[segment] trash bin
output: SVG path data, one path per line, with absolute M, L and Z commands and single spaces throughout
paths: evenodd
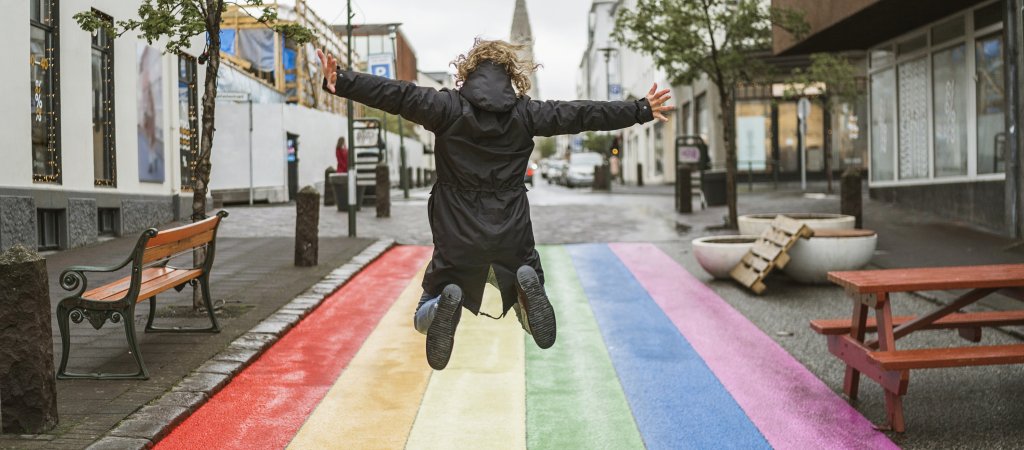
M 701 174 L 701 188 L 704 194 L 708 206 L 722 206 L 727 204 L 727 193 L 726 172 L 723 170 L 717 170 L 713 171 L 706 171 Z
M 347 211 L 348 205 L 348 173 L 336 173 L 330 175 L 330 183 L 332 186 L 334 191 L 337 208 L 338 211 Z M 357 186 L 356 193 L 357 198 L 356 205 L 356 210 L 359 210 L 364 196 L 363 189 Z

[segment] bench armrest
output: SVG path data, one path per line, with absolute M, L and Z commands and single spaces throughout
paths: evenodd
M 113 272 L 122 269 L 132 262 L 134 257 L 130 256 L 119 264 L 114 266 L 86 266 L 82 265 L 76 266 L 71 266 L 64 269 L 59 276 L 59 283 L 62 288 L 67 291 L 75 291 L 74 295 L 79 296 L 86 291 L 88 281 L 85 273 L 90 272 L 96 273 Z

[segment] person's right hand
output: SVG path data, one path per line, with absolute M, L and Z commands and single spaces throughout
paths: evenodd
M 322 49 L 317 49 L 316 53 L 320 60 L 322 68 L 323 68 L 326 81 L 326 87 L 329 92 L 335 93 L 335 88 L 337 77 L 337 60 L 331 55 L 324 53 Z
M 654 118 L 663 122 L 667 122 L 669 120 L 664 114 L 675 109 L 673 106 L 662 106 L 672 97 L 667 94 L 671 91 L 669 89 L 665 89 L 659 92 L 657 90 L 657 84 L 655 83 L 650 90 L 646 98 L 650 104 Z

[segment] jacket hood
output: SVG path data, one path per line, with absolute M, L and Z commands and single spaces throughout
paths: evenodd
M 460 89 L 461 95 L 477 108 L 493 112 L 504 112 L 510 110 L 516 103 L 517 97 L 512 85 L 511 80 L 504 67 L 491 61 L 484 61 L 478 65 L 474 71 L 470 73 Z

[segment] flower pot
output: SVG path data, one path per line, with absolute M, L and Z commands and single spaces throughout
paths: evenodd
M 798 240 L 789 251 L 790 261 L 782 270 L 797 282 L 812 284 L 823 284 L 828 283 L 827 273 L 833 271 L 856 270 L 862 268 L 871 260 L 877 245 L 877 234 L 870 230 L 854 230 L 838 232 L 830 232 L 826 230 L 818 233 L 811 238 Z
M 741 235 L 726 235 L 722 236 L 708 236 L 692 240 L 693 253 L 701 267 L 715 278 L 722 279 L 730 278 L 729 273 L 749 250 L 757 239 L 757 236 Z
M 850 215 L 815 213 L 780 213 L 776 214 L 753 214 L 743 215 L 738 217 L 738 224 L 740 235 L 747 235 L 760 236 L 764 230 L 768 228 L 777 215 L 782 215 L 804 223 L 813 230 L 838 229 L 853 229 L 855 225 L 855 217 Z

